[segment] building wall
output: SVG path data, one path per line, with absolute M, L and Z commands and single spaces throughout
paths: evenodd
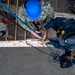
M 48 3 L 51 3 L 53 7 L 55 12 L 62 12 L 69 13 L 68 8 L 70 6 L 71 6 L 70 9 L 72 9 L 72 7 L 75 3 L 75 0 L 45 0 L 50 2 Z M 8 3 L 15 5 L 16 5 L 17 1 L 19 2 L 19 6 L 23 4 L 21 3 L 24 3 L 25 0 L 1 0 L 5 3 L 7 3 L 7 1 L 11 1 Z
M 69 13 L 65 10 L 67 10 L 68 0 L 50 0 L 50 2 L 54 8 L 54 11 L 57 12 L 66 12 Z

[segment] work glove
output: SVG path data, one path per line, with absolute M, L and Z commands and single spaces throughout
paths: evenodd
M 42 38 L 42 40 L 46 39 L 47 33 L 47 32 L 44 28 L 40 28 L 38 32 L 37 30 L 36 33 L 38 33 Z
M 47 44 L 51 41 L 47 39 L 46 40 L 42 40 L 41 44 Z

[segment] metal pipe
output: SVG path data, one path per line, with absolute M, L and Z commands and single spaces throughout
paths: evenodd
M 17 38 L 17 25 L 15 25 L 15 41 Z M 16 15 L 18 12 L 18 5 L 19 1 L 17 0 L 16 1 Z M 17 20 L 16 18 L 16 22 L 17 24 Z
M 10 4 L 10 0 L 7 0 L 7 7 L 11 6 L 8 4 Z M 8 39 L 6 35 L 5 40 L 6 42 Z
M 26 40 L 26 31 L 24 31 L 24 40 Z
M 7 5 L 9 8 L 10 1 L 11 0 L 7 0 Z

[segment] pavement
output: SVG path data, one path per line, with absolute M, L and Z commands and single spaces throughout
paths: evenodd
M 49 56 L 39 51 L 38 51 L 35 49 L 31 47 L 27 48 L 29 47 L 14 47 L 16 48 L 12 47 L 2 47 L 4 48 L 0 48 L 0 75 L 75 75 L 75 65 L 69 68 L 65 69 L 61 68 L 58 64 L 53 62 L 49 62 L 48 59 Z M 48 48 L 44 48 L 45 47 L 41 48 L 38 49 L 40 49 L 47 52 L 48 53 L 50 52 Z M 57 50 L 60 51 L 60 54 L 63 54 L 64 52 L 63 50 Z M 58 49 L 53 48 L 54 52 L 55 51 Z

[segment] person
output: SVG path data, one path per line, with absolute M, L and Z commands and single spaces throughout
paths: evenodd
M 65 61 L 61 60 L 61 64 L 62 62 L 63 64 L 62 68 L 65 64 L 65 67 L 71 67 L 72 65 L 72 63 L 71 63 L 74 58 L 75 60 L 75 51 L 74 53 L 75 49 L 75 21 L 72 17 L 71 19 L 61 17 L 57 17 L 54 19 L 50 20 L 48 24 L 42 28 L 43 38 L 41 39 L 45 40 L 47 36 L 47 30 L 51 28 L 52 28 L 56 31 L 57 35 L 57 39 L 51 39 L 44 42 L 42 43 L 49 44 L 50 44 L 54 46 L 54 47 L 65 51 L 64 55 L 61 56 L 62 59 L 62 56 L 64 60 Z M 65 63 L 66 61 L 66 65 Z
M 10 24 L 10 23 L 4 16 L 0 14 L 0 37 L 4 36 L 4 37 L 8 36 L 8 27 Z M 0 6 L 0 12 L 6 14 L 8 13 Z
M 52 6 L 50 5 L 52 4 L 48 4 L 50 3 L 46 1 L 46 2 L 42 0 L 25 0 L 25 1 L 20 7 L 18 13 L 18 17 L 28 24 L 37 34 L 38 32 L 41 28 L 47 24 L 47 22 L 48 22 L 52 19 L 54 15 L 54 11 Z M 41 37 L 36 34 L 25 25 L 23 24 L 18 20 L 18 22 L 22 28 L 26 30 L 36 37 L 41 39 Z
M 68 45 L 65 44 L 74 45 L 75 42 L 75 38 L 74 37 L 75 37 L 74 33 L 75 33 L 75 20 L 73 18 L 72 19 L 68 19 L 68 18 L 61 18 L 61 17 L 57 17 L 57 18 L 53 19 L 47 25 L 43 27 L 44 32 L 43 32 L 43 41 L 46 38 L 47 35 L 46 35 L 46 33 L 48 29 L 53 28 L 57 33 L 58 40 L 55 41 L 55 40 L 50 40 L 50 44 L 54 45 L 54 47 L 59 48 L 59 49 L 62 49 L 67 51 L 73 51 L 74 49 L 72 49 L 70 47 L 68 47 Z M 49 41 L 48 41 L 49 42 Z M 67 47 L 68 47 L 68 48 Z

